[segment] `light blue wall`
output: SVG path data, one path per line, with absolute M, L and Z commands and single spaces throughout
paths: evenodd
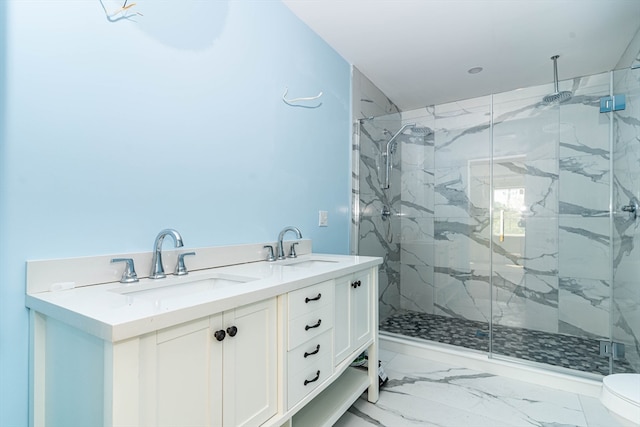
M 316 252 L 348 253 L 350 178 L 350 66 L 278 1 L 212 1 L 138 2 L 137 9 L 145 16 L 110 23 L 99 0 L 34 2 L 0 1 L 0 64 L 6 64 L 6 77 L 0 67 L 0 108 L 1 140 L 0 325 L 0 426 L 20 426 L 27 423 L 28 367 L 28 317 L 24 306 L 25 260 L 150 251 L 156 232 L 170 226 L 180 231 L 188 248 L 274 240 L 283 225 L 296 225 L 312 240 Z M 310 96 L 323 91 L 321 108 L 294 108 L 280 100 L 286 86 L 291 97 Z M 329 228 L 317 227 L 318 210 L 329 210 Z M 115 2 L 103 1 L 109 9 Z

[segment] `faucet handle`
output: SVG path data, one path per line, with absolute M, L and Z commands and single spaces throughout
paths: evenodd
M 274 254 L 274 250 L 272 245 L 265 245 L 264 248 L 268 249 L 267 261 L 272 262 L 276 261 L 276 258 Z
M 291 258 L 297 258 L 297 254 L 295 250 L 295 245 L 296 245 L 300 242 L 292 242 L 290 247 L 290 251 L 288 257 Z
M 194 252 L 189 252 L 185 253 L 182 253 L 178 255 L 178 260 L 175 272 L 175 274 L 179 276 L 188 274 L 184 261 L 184 257 L 187 256 L 191 256 L 197 254 Z
M 111 263 L 121 262 L 125 262 L 126 266 L 121 278 L 120 283 L 131 283 L 138 282 L 139 280 L 134 266 L 134 262 L 132 258 L 115 258 L 111 259 Z

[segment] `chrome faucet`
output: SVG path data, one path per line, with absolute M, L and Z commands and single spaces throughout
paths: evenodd
M 283 238 L 286 232 L 292 231 L 296 233 L 298 239 L 302 239 L 302 234 L 298 228 L 291 226 L 287 226 L 280 232 L 278 238 L 277 259 L 281 260 L 286 258 L 284 249 L 283 244 Z
M 161 253 L 163 240 L 166 236 L 170 236 L 173 238 L 175 247 L 182 247 L 183 243 L 181 235 L 175 229 L 164 229 L 157 234 L 154 244 L 154 251 L 152 261 L 152 269 L 149 278 L 153 279 L 157 279 L 166 277 L 163 266 Z

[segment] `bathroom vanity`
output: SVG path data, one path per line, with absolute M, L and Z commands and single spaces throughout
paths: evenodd
M 123 266 L 109 264 L 109 257 L 92 257 L 69 260 L 35 261 L 27 263 L 27 302 L 31 319 L 31 424 L 37 426 L 99 425 L 110 426 L 260 426 L 331 426 L 365 390 L 369 401 L 378 400 L 377 331 L 377 272 L 380 258 L 311 254 L 311 241 L 298 240 L 298 258 L 272 262 L 264 261 L 264 244 L 195 249 L 196 255 L 187 260 L 190 274 L 154 280 L 146 278 L 128 285 L 119 282 Z M 350 367 L 351 362 L 366 349 L 372 362 L 368 369 Z M 141 272 L 149 264 L 150 254 L 128 254 Z M 165 254 L 166 271 L 170 271 L 179 251 Z

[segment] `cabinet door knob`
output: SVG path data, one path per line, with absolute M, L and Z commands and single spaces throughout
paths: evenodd
M 320 344 L 317 344 L 316 349 L 314 351 L 310 352 L 305 352 L 304 354 L 304 358 L 307 358 L 309 356 L 314 355 L 318 353 L 320 349 Z
M 305 380 L 304 383 L 305 386 L 318 380 L 320 376 L 320 370 L 318 370 L 316 374 L 315 378 L 314 378 L 310 380 Z
M 321 324 L 321 319 L 319 319 L 317 323 L 313 325 L 306 325 L 305 327 L 305 331 L 308 331 L 310 329 L 319 327 Z
M 358 281 L 352 282 L 351 286 L 354 288 L 356 288 L 360 286 L 361 286 L 361 282 L 359 279 Z
M 232 326 L 226 329 L 227 333 L 230 337 L 234 337 L 237 334 L 238 330 L 236 326 Z
M 226 334 L 224 330 L 219 330 L 215 332 L 214 333 L 214 337 L 215 337 L 217 341 L 221 341 L 225 338 Z
M 311 301 L 317 301 L 321 299 L 321 293 L 319 293 L 316 297 L 312 298 L 305 298 L 305 303 L 309 303 Z

